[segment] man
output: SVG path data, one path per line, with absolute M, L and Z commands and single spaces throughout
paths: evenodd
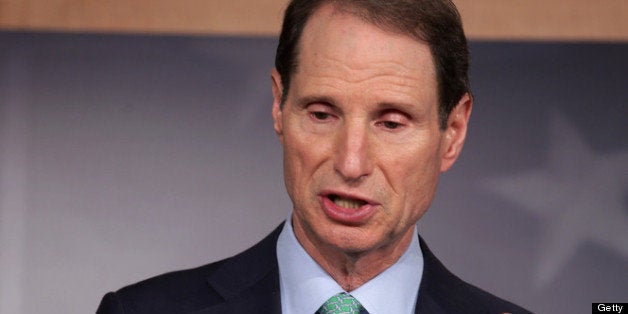
M 434 196 L 439 176 L 454 164 L 463 146 L 472 105 L 467 76 L 468 52 L 458 13 L 451 2 L 444 0 L 388 1 L 294 0 L 287 9 L 276 57 L 276 67 L 271 74 L 274 101 L 272 107 L 275 130 L 283 147 L 285 184 L 293 205 L 291 217 L 268 237 L 252 248 L 234 257 L 198 268 L 162 275 L 106 295 L 97 313 L 498 313 L 528 313 L 522 309 L 465 283 L 447 271 L 418 237 L 415 224 L 427 210 Z

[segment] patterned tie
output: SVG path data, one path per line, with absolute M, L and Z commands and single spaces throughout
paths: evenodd
M 345 293 L 340 293 L 335 295 L 326 301 L 319 309 L 316 314 L 355 314 L 364 313 L 362 306 L 359 301 L 349 294 Z

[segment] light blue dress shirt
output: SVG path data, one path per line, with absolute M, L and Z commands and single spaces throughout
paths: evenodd
M 298 242 L 292 228 L 291 218 L 289 218 L 279 237 L 277 244 L 277 254 L 280 278 L 282 314 L 314 314 L 325 301 L 337 293 L 345 292 L 309 255 Z M 421 279 L 423 271 L 423 256 L 419 245 L 418 236 L 414 236 L 410 245 L 398 261 L 383 272 L 358 288 L 350 292 L 363 306 L 371 314 L 414 313 Z

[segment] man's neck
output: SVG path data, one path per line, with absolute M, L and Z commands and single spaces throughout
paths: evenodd
M 399 239 L 391 244 L 377 248 L 373 250 L 362 252 L 344 252 L 337 248 L 331 247 L 322 243 L 311 241 L 312 237 L 307 235 L 303 229 L 295 229 L 295 236 L 304 249 L 344 290 L 349 292 L 358 288 L 384 271 L 399 260 L 410 244 L 414 235 L 414 226 Z

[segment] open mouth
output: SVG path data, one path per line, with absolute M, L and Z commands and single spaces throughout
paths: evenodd
M 333 194 L 329 194 L 327 197 L 336 205 L 340 207 L 351 209 L 357 209 L 367 204 L 367 202 L 359 199 L 347 198 L 337 195 Z

